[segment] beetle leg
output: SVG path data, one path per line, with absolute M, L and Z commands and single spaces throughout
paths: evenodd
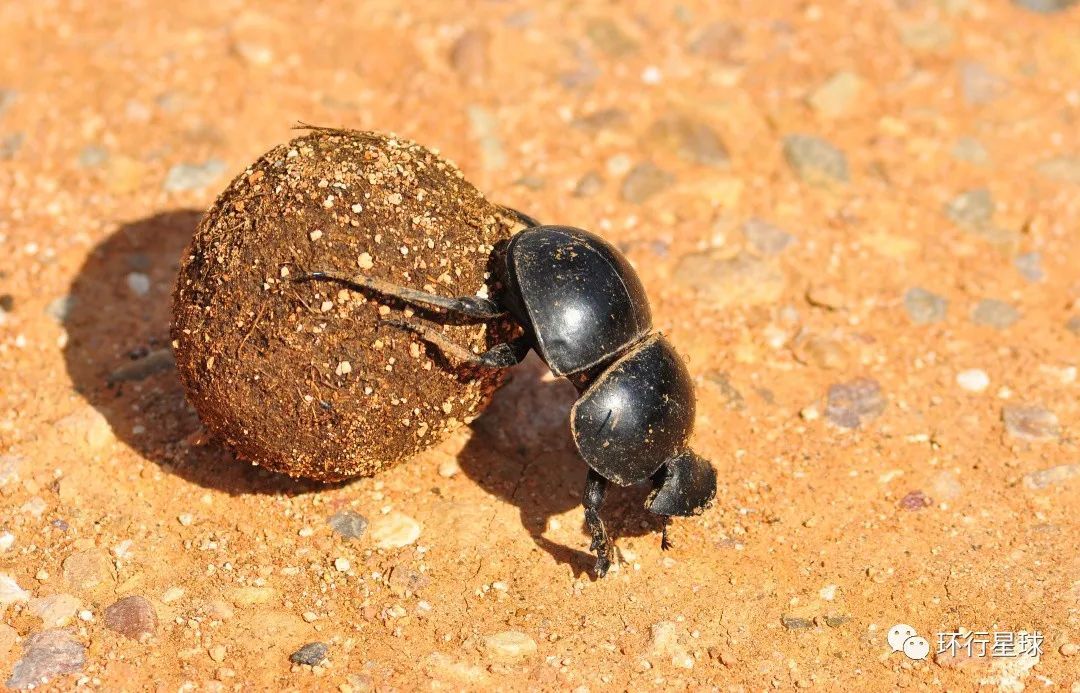
M 592 536 L 591 551 L 595 551 L 597 555 L 595 567 L 596 572 L 599 577 L 605 576 L 613 559 L 613 550 L 605 528 L 599 514 L 600 509 L 604 501 L 608 481 L 597 472 L 589 468 L 583 498 L 583 505 L 585 509 L 585 519 Z
M 507 368 L 520 362 L 528 352 L 531 345 L 528 339 L 523 336 L 508 342 L 498 344 L 482 354 L 476 354 L 446 338 L 442 333 L 426 325 L 395 319 L 383 319 L 381 323 L 414 333 L 423 340 L 433 345 L 446 355 L 460 362 L 482 367 L 496 369 Z
M 527 227 L 535 227 L 543 225 L 534 218 L 516 209 L 503 205 L 499 205 L 503 210 Z
M 358 290 L 371 291 L 415 305 L 439 309 L 480 320 L 486 320 L 501 316 L 506 312 L 491 300 L 475 296 L 453 297 L 445 297 L 397 285 L 377 278 L 364 275 L 345 276 L 329 272 L 315 271 L 301 274 L 293 281 L 326 280 L 336 282 Z
M 668 531 L 671 523 L 671 516 L 663 516 L 662 523 L 663 521 L 661 543 L 661 549 L 666 551 L 672 549 L 673 545 L 669 539 Z

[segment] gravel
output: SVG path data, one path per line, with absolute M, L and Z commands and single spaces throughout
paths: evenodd
M 957 384 L 965 391 L 976 393 L 980 393 L 986 390 L 990 383 L 990 378 L 984 370 L 980 369 L 968 369 L 958 373 L 956 377 Z
M 622 181 L 620 193 L 624 200 L 631 203 L 640 204 L 671 186 L 675 180 L 674 176 L 651 162 L 642 162 L 633 167 Z
M 339 511 L 329 518 L 328 523 L 334 532 L 340 536 L 347 539 L 358 539 L 363 536 L 368 526 L 368 521 L 365 517 L 354 511 L 349 509 L 344 509 Z
M 62 567 L 64 579 L 72 587 L 78 590 L 91 590 L 102 584 L 113 580 L 111 565 L 108 558 L 102 553 L 96 550 L 88 550 L 75 553 L 64 560 Z
M 537 652 L 537 644 L 528 634 L 518 631 L 510 630 L 487 636 L 483 639 L 484 650 L 489 658 L 498 661 L 517 661 L 533 655 Z
M 677 263 L 673 274 L 676 284 L 697 291 L 714 309 L 724 309 L 734 305 L 745 306 L 772 304 L 779 300 L 786 285 L 786 278 L 783 272 L 772 263 L 743 251 L 732 257 L 728 257 L 721 253 L 703 252 L 685 255 Z
M 985 188 L 979 188 L 962 192 L 957 195 L 947 202 L 944 208 L 945 215 L 954 223 L 969 230 L 980 227 L 991 222 L 995 209 L 995 204 L 991 192 Z
M 28 605 L 28 611 L 42 620 L 43 627 L 47 629 L 56 628 L 62 628 L 72 622 L 81 607 L 81 601 L 73 595 L 63 593 L 59 593 L 44 597 L 31 599 Z
M 961 92 L 966 102 L 973 106 L 982 106 L 994 101 L 1002 95 L 1006 86 L 1004 80 L 980 63 L 971 61 L 966 61 L 960 64 L 959 69 Z
M 322 663 L 326 658 L 330 647 L 326 643 L 320 642 L 312 642 L 306 644 L 289 656 L 290 661 L 296 664 L 316 666 Z
M 723 168 L 730 163 L 728 151 L 718 135 L 708 124 L 680 114 L 671 114 L 657 120 L 648 129 L 646 139 L 651 143 L 666 150 L 672 151 L 682 159 L 691 163 Z
M 1050 13 L 1059 12 L 1069 8 L 1077 4 L 1078 0 L 1013 0 L 1014 4 L 1024 9 L 1040 13 Z
M 783 143 L 783 154 L 788 163 L 803 181 L 813 184 L 825 184 L 837 182 L 847 182 L 849 178 L 848 164 L 845 154 L 829 142 L 819 137 L 799 134 L 785 136 Z
M 66 631 L 54 629 L 44 631 L 31 636 L 25 644 L 22 657 L 14 666 L 11 676 L 6 683 L 9 688 L 18 689 L 27 689 L 38 685 L 57 676 L 79 672 L 85 661 L 85 647 Z
M 1036 165 L 1036 172 L 1050 180 L 1063 183 L 1080 184 L 1080 157 L 1064 156 L 1049 159 Z
M 921 287 L 913 287 L 906 292 L 904 298 L 904 306 L 910 318 L 914 323 L 922 325 L 931 324 L 943 321 L 947 315 L 948 300 Z
M 1031 442 L 1057 441 L 1060 433 L 1059 421 L 1056 415 L 1044 407 L 1038 406 L 1008 405 L 1003 408 L 1002 417 L 1007 434 L 1018 441 Z
M 30 593 L 20 587 L 17 581 L 11 576 L 5 573 L 0 573 L 0 607 L 5 607 L 11 604 L 28 601 L 30 598 Z
M 223 161 L 216 159 L 210 159 L 201 164 L 185 163 L 174 165 L 167 174 L 163 187 L 166 192 L 178 192 L 203 189 L 212 184 L 226 169 L 226 165 Z
M 105 623 L 108 628 L 134 640 L 144 640 L 152 636 L 158 628 L 158 618 L 154 608 L 147 598 L 139 595 L 130 595 L 115 602 L 106 608 L 104 614 Z
M 966 136 L 962 136 L 955 141 L 950 154 L 956 159 L 977 166 L 984 166 L 988 164 L 990 160 L 990 156 L 983 143 L 974 137 Z
M 1024 486 L 1030 489 L 1041 489 L 1064 482 L 1073 478 L 1080 477 L 1080 464 L 1064 464 L 1029 473 L 1023 476 L 1023 482 Z
M 1015 257 L 1013 261 L 1014 266 L 1024 279 L 1030 282 L 1035 283 L 1043 281 L 1046 275 L 1042 267 L 1042 257 L 1040 252 L 1029 252 Z
M 880 416 L 887 406 L 887 399 L 884 395 L 878 382 L 869 378 L 858 378 L 844 383 L 834 384 L 828 389 L 826 415 L 830 422 L 843 428 L 854 429 Z
M 983 299 L 972 309 L 971 318 L 975 324 L 994 328 L 1000 330 L 1010 327 L 1020 319 L 1020 312 L 1010 304 L 996 299 Z
M 833 75 L 814 90 L 808 99 L 808 103 L 818 114 L 828 118 L 835 118 L 843 116 L 849 112 L 858 99 L 864 87 L 864 82 L 856 73 L 849 71 L 842 71 Z
M 906 494 L 898 503 L 898 508 L 909 511 L 917 511 L 932 506 L 933 502 L 925 493 L 920 490 L 913 490 Z
M 1072 316 L 1066 323 L 1066 329 L 1075 335 L 1080 336 L 1080 316 Z
M 745 238 L 758 253 L 765 256 L 777 256 L 795 241 L 795 237 L 779 227 L 767 221 L 756 218 L 752 218 L 743 223 L 741 230 Z

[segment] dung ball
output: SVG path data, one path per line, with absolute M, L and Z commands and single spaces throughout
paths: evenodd
M 182 260 L 173 296 L 172 344 L 187 397 L 208 430 L 243 459 L 276 471 L 326 481 L 372 474 L 419 453 L 478 415 L 501 382 L 501 372 L 449 364 L 414 334 L 387 326 L 384 319 L 421 320 L 414 308 L 384 296 L 325 281 L 294 281 L 304 272 L 324 271 L 342 275 L 364 274 L 391 283 L 446 296 L 470 296 L 490 291 L 495 246 L 510 237 L 516 222 L 509 212 L 485 199 L 451 163 L 416 143 L 374 132 L 314 129 L 268 152 L 237 176 L 204 216 Z M 478 353 L 507 338 L 513 327 L 505 322 L 454 324 L 430 323 L 459 345 Z

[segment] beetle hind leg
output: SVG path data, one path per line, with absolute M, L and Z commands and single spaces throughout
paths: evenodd
M 590 468 L 587 476 L 585 490 L 583 496 L 583 505 L 585 509 L 585 520 L 592 536 L 590 550 L 596 552 L 597 558 L 595 566 L 596 573 L 600 577 L 604 577 L 608 571 L 614 558 L 613 547 L 599 513 L 605 497 L 608 481 L 598 473 Z
M 347 276 L 325 271 L 314 271 L 301 273 L 294 281 L 301 282 L 317 280 L 331 281 L 361 291 L 368 291 L 399 300 L 409 304 L 431 309 L 438 309 L 453 314 L 480 321 L 496 318 L 506 313 L 491 300 L 477 296 L 445 297 L 394 284 L 377 278 L 361 274 Z
M 383 319 L 381 323 L 416 334 L 420 339 L 434 346 L 445 355 L 454 359 L 460 363 L 494 369 L 508 368 L 520 362 L 526 355 L 531 345 L 528 339 L 523 336 L 508 342 L 498 344 L 482 354 L 476 354 L 446 338 L 442 333 L 426 325 L 395 319 Z

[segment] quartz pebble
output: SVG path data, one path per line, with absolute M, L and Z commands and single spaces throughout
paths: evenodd
M 978 393 L 985 391 L 990 383 L 989 376 L 981 369 L 967 369 L 956 374 L 956 382 L 962 389 L 969 392 Z
M 226 169 L 225 163 L 217 159 L 211 159 L 201 164 L 183 163 L 173 166 L 169 171 L 164 183 L 164 191 L 169 192 L 176 192 L 194 190 L 205 188 L 214 182 Z
M 62 567 L 65 581 L 74 588 L 81 590 L 92 590 L 102 584 L 113 580 L 112 568 L 107 556 L 96 550 L 88 550 L 75 553 L 64 560 Z
M 150 637 L 156 632 L 158 625 L 157 613 L 151 603 L 145 597 L 138 595 L 130 595 L 115 602 L 105 609 L 104 616 L 105 623 L 108 628 L 132 639 L 141 641 Z
M 415 519 L 398 512 L 393 512 L 378 518 L 372 522 L 371 533 L 375 546 L 380 549 L 394 549 L 410 545 L 418 539 L 421 533 L 421 527 Z
M 85 647 L 65 630 L 51 629 L 32 635 L 25 644 L 22 658 L 15 664 L 10 677 L 6 683 L 9 688 L 22 689 L 33 687 L 60 675 L 79 672 L 85 661 Z
M 0 613 L 2 613 L 2 607 L 19 602 L 27 602 L 30 598 L 30 593 L 22 589 L 14 578 L 5 573 L 0 573 Z
M 1064 464 L 1033 472 L 1024 475 L 1023 480 L 1024 486 L 1030 489 L 1041 489 L 1080 477 L 1080 464 Z
M 677 625 L 671 621 L 660 621 L 650 627 L 651 640 L 649 650 L 649 656 L 656 658 L 668 658 L 673 666 L 688 669 L 693 668 L 694 660 L 679 642 L 677 629 Z
M 28 605 L 29 612 L 42 620 L 45 629 L 65 627 L 73 620 L 81 606 L 80 600 L 72 595 L 61 593 L 39 598 L 31 599 Z
M 530 636 L 522 632 L 510 630 L 484 637 L 484 648 L 489 658 L 500 661 L 515 661 L 529 657 L 537 652 L 537 644 Z
M 344 509 L 339 511 L 329 518 L 328 523 L 334 532 L 340 536 L 347 539 L 358 539 L 363 536 L 368 526 L 368 521 L 365 517 L 354 511 L 349 509 Z

